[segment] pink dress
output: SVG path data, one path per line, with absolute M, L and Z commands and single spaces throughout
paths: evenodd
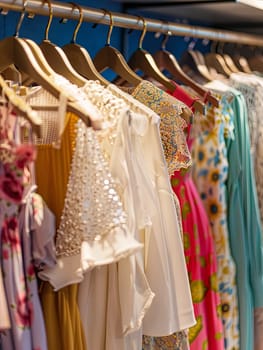
M 196 188 L 190 174 L 189 170 L 184 169 L 180 171 L 175 171 L 171 179 L 172 187 L 180 202 L 182 214 L 182 220 L 184 240 L 184 249 L 188 272 L 194 308 L 195 315 L 197 323 L 189 331 L 189 340 L 191 350 L 199 350 L 203 349 L 220 350 L 224 350 L 223 333 L 223 327 L 220 315 L 220 301 L 218 291 L 216 259 L 214 244 L 208 218 Z M 173 95 L 184 102 L 183 96 L 177 88 Z M 188 130 L 187 142 L 190 149 L 192 145 L 192 141 L 190 137 L 190 125 Z M 185 103 L 190 107 L 193 107 L 189 98 Z

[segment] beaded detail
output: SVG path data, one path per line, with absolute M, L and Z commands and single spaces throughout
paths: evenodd
M 56 251 L 58 256 L 70 256 L 80 253 L 82 241 L 87 241 L 91 243 L 95 241 L 106 239 L 108 234 L 116 228 L 121 229 L 126 233 L 126 222 L 127 218 L 116 190 L 116 185 L 109 171 L 109 167 L 102 154 L 101 148 L 98 141 L 96 133 L 92 128 L 87 128 L 81 120 L 77 125 L 77 135 L 75 151 L 73 156 L 71 172 L 68 184 L 64 207 L 59 228 L 57 232 Z

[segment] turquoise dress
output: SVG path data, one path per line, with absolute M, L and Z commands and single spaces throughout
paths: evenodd
M 262 238 L 259 210 L 255 182 L 254 171 L 252 165 L 250 151 L 250 140 L 248 124 L 248 118 L 246 104 L 243 95 L 234 89 L 230 89 L 233 95 L 231 106 L 234 112 L 234 140 L 226 139 L 227 145 L 229 168 L 227 183 L 227 196 L 229 233 L 230 245 L 233 257 L 236 264 L 237 274 L 238 299 L 240 318 L 240 350 L 254 350 L 254 308 L 263 307 L 263 271 Z

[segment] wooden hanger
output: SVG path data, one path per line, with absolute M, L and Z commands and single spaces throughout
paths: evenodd
M 205 59 L 206 63 L 209 68 L 213 68 L 215 69 L 217 73 L 221 74 L 227 77 L 227 78 L 230 77 L 230 76 L 232 72 L 227 65 L 223 57 L 217 52 L 216 47 L 219 44 L 215 43 L 211 45 L 211 52 L 205 55 Z M 212 49 L 215 48 L 214 50 Z
M 229 69 L 234 73 L 240 73 L 240 68 L 239 70 L 231 56 L 225 53 L 224 52 L 223 57 Z
M 213 76 L 206 65 L 203 55 L 198 51 L 193 49 L 190 49 L 190 43 L 188 47 L 188 48 L 183 54 L 180 60 L 180 66 L 185 73 L 188 70 L 192 71 L 203 80 L 206 82 L 212 81 L 214 78 Z
M 238 44 L 231 47 L 233 48 L 233 49 L 231 53 L 231 56 L 236 65 L 239 69 L 241 71 L 245 73 L 250 74 L 252 73 L 251 66 L 250 68 L 249 63 L 247 57 L 244 56 L 243 51 L 241 55 L 241 52 L 242 46 Z M 247 50 L 244 51 L 247 53 Z M 249 47 L 250 49 L 250 46 Z
M 205 105 L 201 100 L 195 100 L 193 106 L 194 110 L 202 114 L 205 114 Z M 164 50 L 166 49 L 166 44 L 169 38 L 170 34 L 169 30 L 168 33 L 164 36 L 164 40 L 163 40 L 161 45 L 161 49 Z M 189 93 L 185 91 L 185 92 L 188 96 Z M 158 68 L 161 70 L 159 67 Z
M 145 18 L 139 16 L 139 19 L 143 21 L 143 30 L 141 36 L 139 40 L 138 48 L 132 55 L 128 63 L 131 68 L 135 71 L 140 69 L 144 74 L 144 75 L 154 79 L 161 84 L 168 90 L 173 93 L 175 87 L 171 80 L 164 75 L 158 67 L 152 55 L 148 52 L 142 48 L 142 43 L 147 31 L 147 24 Z
M 164 69 L 168 70 L 176 80 L 178 80 L 182 83 L 190 87 L 200 96 L 201 96 L 204 102 L 210 102 L 214 106 L 218 107 L 219 103 L 218 99 L 212 95 L 209 91 L 205 89 L 185 74 L 174 55 L 170 52 L 166 50 L 165 45 L 161 50 L 157 51 L 154 55 L 155 60 L 158 65 L 159 69 L 163 70 Z
M 99 81 L 102 85 L 106 86 L 110 84 L 97 70 L 87 50 L 83 47 L 77 44 L 76 43 L 76 39 L 81 25 L 83 21 L 83 13 L 82 8 L 78 5 L 74 3 L 71 4 L 79 10 L 79 19 L 78 23 L 75 28 L 72 38 L 71 43 L 67 44 L 62 48 L 69 60 L 74 69 L 80 74 L 87 79 Z
M 258 49 L 258 51 L 254 46 L 253 55 L 249 57 L 248 58 L 248 62 L 250 67 L 252 71 L 262 72 L 263 74 L 263 60 L 262 51 Z
M 26 2 L 25 0 L 23 7 L 17 26 L 15 36 L 4 39 L 0 41 L 0 50 L 2 53 L 0 56 L 0 72 L 4 71 L 8 67 L 14 64 L 18 70 L 31 78 L 35 82 L 40 85 L 46 90 L 58 99 L 59 99 L 61 92 L 61 88 L 56 85 L 52 79 L 52 77 L 44 72 L 38 62 L 30 48 L 26 42 L 18 37 L 18 35 L 26 10 Z M 65 91 L 63 92 L 68 98 L 67 110 L 79 116 L 87 126 L 92 126 L 92 121 L 83 108 L 76 102 L 74 98 L 69 95 Z M 99 128 L 96 121 L 95 128 Z M 48 63 L 46 61 L 46 67 L 49 67 Z
M 43 53 L 47 61 L 53 70 L 67 79 L 72 83 L 80 87 L 86 85 L 86 79 L 76 72 L 70 63 L 66 55 L 62 49 L 54 44 L 49 40 L 49 31 L 53 17 L 53 12 L 52 5 L 50 0 L 44 0 L 44 2 L 48 3 L 49 9 L 49 18 L 47 26 L 45 32 L 45 37 L 40 46 L 41 50 Z
M 231 72 L 236 73 L 240 73 L 240 70 L 238 68 L 230 55 L 225 53 L 223 49 L 224 45 L 224 42 L 221 42 L 221 45 L 219 42 L 218 48 L 218 52 L 224 59 L 227 66 L 231 71 Z
M 263 73 L 263 57 L 261 56 L 254 56 L 256 57 L 252 57 L 248 59 L 249 66 L 251 67 L 252 71 L 257 71 Z
M 20 83 L 22 82 L 22 78 L 21 74 L 14 65 L 12 65 L 10 66 L 1 73 L 3 74 L 1 74 L 5 81 L 6 80 L 10 80 L 14 82 Z
M 241 71 L 245 73 L 250 74 L 252 73 L 252 71 L 249 65 L 249 63 L 246 57 L 239 55 L 241 54 L 235 53 L 232 57 L 232 58 L 236 65 L 239 69 Z
M 188 69 L 192 70 L 196 74 L 202 79 L 206 81 L 206 82 L 214 80 L 213 79 L 213 78 L 205 63 L 206 62 L 201 61 L 201 58 L 196 51 L 192 50 L 189 50 L 185 51 L 181 59 L 180 60 L 180 64 L 182 68 L 184 71 Z
M 111 69 L 123 79 L 132 85 L 137 86 L 142 80 L 128 65 L 124 57 L 116 48 L 112 47 L 110 43 L 111 35 L 113 28 L 113 16 L 111 12 L 104 10 L 106 16 L 107 12 L 110 18 L 110 25 L 107 37 L 106 45 L 98 52 L 93 60 L 95 66 L 98 71 L 102 72 L 108 68 Z
M 17 95 L 13 89 L 9 87 L 8 86 L 2 76 L 0 74 L 0 91 L 7 101 L 10 102 L 15 111 L 19 114 L 17 115 L 24 117 L 30 124 L 32 128 L 32 131 L 39 137 L 41 137 L 41 126 L 42 122 L 35 111 L 26 103 L 24 99 Z

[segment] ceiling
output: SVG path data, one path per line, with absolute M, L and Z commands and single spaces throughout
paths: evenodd
M 149 17 L 157 17 L 160 19 L 167 19 L 175 21 L 186 20 L 201 25 L 207 25 L 215 27 L 233 30 L 238 30 L 251 33 L 263 34 L 263 9 L 260 9 L 240 3 L 241 0 L 167 0 L 163 1 L 151 0 L 115 0 L 123 3 L 126 12 L 130 12 L 139 11 Z M 263 0 L 256 0 L 259 5 L 263 7 Z M 246 1 L 246 2 L 251 4 L 254 0 Z

